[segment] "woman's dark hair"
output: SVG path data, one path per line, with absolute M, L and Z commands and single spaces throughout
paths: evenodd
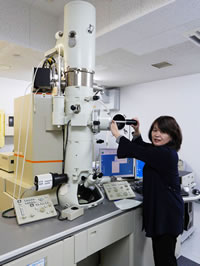
M 160 116 L 153 122 L 149 130 L 148 136 L 152 143 L 152 131 L 156 123 L 161 132 L 166 133 L 169 135 L 170 135 L 171 139 L 172 139 L 167 145 L 173 148 L 177 151 L 180 149 L 182 141 L 182 133 L 180 128 L 178 124 L 174 118 L 170 116 Z

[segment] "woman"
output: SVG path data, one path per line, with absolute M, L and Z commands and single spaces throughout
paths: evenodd
M 181 129 L 174 118 L 169 116 L 161 116 L 154 121 L 151 126 L 149 132 L 149 138 L 152 143 L 145 143 L 142 139 L 139 129 L 139 120 L 136 126 L 132 125 L 134 129 L 133 140 L 131 141 L 120 135 L 116 122 L 113 121 L 111 125 L 111 131 L 119 144 L 118 150 L 117 152 L 118 158 L 126 158 L 130 157 L 142 160 L 145 164 L 143 171 L 143 226 L 147 236 L 152 238 L 153 253 L 155 264 L 155 266 L 176 266 L 177 263 L 175 255 L 175 251 L 177 236 L 183 232 L 183 226 L 184 204 L 180 192 L 180 181 L 178 171 L 178 156 L 177 152 L 180 148 L 182 141 Z

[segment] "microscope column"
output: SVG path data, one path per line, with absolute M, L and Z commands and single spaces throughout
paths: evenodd
M 96 20 L 95 8 L 89 3 L 81 1 L 69 2 L 65 7 L 64 16 L 64 56 L 67 85 L 65 89 L 65 98 L 66 104 L 65 113 L 68 121 L 70 121 L 68 127 L 68 137 L 65 161 L 65 172 L 69 178 L 68 184 L 61 187 L 59 194 L 60 204 L 64 206 L 67 205 L 79 205 L 77 197 L 77 189 L 79 183 L 93 174 L 92 169 L 93 134 L 91 130 L 91 116 L 93 108 L 93 102 L 85 100 L 93 97 L 93 78 L 95 66 L 95 51 L 96 25 L 95 18 Z

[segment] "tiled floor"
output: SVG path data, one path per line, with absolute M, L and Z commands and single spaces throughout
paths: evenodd
M 199 264 L 200 264 L 200 200 L 198 203 L 194 203 L 194 227 L 195 229 L 193 234 L 187 239 L 182 243 L 181 250 L 181 255 Z

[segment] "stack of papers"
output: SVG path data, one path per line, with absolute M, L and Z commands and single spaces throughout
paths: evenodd
M 124 199 L 116 201 L 113 203 L 117 206 L 116 207 L 122 210 L 125 210 L 137 207 L 142 204 L 142 202 L 137 200 L 131 199 Z

